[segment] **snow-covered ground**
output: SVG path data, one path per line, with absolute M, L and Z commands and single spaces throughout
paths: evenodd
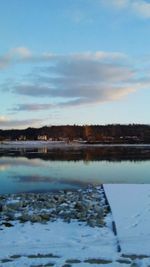
M 99 259 L 99 261 L 104 259 L 110 261 L 117 257 L 116 246 L 116 238 L 109 227 L 98 228 L 98 227 L 93 228 L 81 223 L 75 221 L 70 223 L 69 224 L 58 220 L 58 221 L 45 224 L 34 223 L 36 224 L 27 223 L 21 224 L 16 221 L 14 227 L 4 228 L 0 232 L 0 242 L 1 246 L 0 251 L 0 266 L 10 267 L 37 266 L 40 264 L 46 265 L 48 263 L 55 264 L 55 266 L 62 266 L 70 259 L 74 260 L 74 267 L 76 262 L 77 266 L 90 266 L 90 263 L 86 262 L 89 259 Z M 117 266 L 112 263 L 106 266 Z
M 119 242 L 123 253 L 128 254 L 150 255 L 150 184 L 140 184 L 142 185 L 137 184 L 131 185 L 125 184 L 123 185 L 119 184 L 117 185 L 104 185 L 105 191 L 112 210 L 113 217 L 116 224 Z
M 104 185 L 105 191 L 111 207 L 112 213 L 107 216 L 106 222 L 106 226 L 102 227 L 92 227 L 88 226 L 83 222 L 78 222 L 74 220 L 69 223 L 64 222 L 59 219 L 54 222 L 49 222 L 45 224 L 39 223 L 30 224 L 30 222 L 24 223 L 13 221 L 14 227 L 7 227 L 3 225 L 0 228 L 0 267 L 48 267 L 52 266 L 57 267 L 87 267 L 91 266 L 96 267 L 100 266 L 113 267 L 146 267 L 150 266 L 150 198 L 150 185 Z M 114 220 L 116 225 L 117 236 L 112 229 L 112 220 Z M 117 252 L 117 247 L 118 241 L 121 248 L 121 252 Z

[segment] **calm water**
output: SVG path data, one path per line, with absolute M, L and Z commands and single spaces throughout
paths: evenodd
M 96 185 L 108 183 L 150 183 L 150 153 L 149 149 L 141 150 L 127 150 L 114 148 L 109 150 L 109 149 L 76 149 L 71 150 L 49 149 L 44 148 L 36 149 L 14 148 L 12 149 L 0 149 L 0 194 L 26 192 L 39 192 L 62 189 L 73 189 L 83 187 L 89 184 L 94 184 Z

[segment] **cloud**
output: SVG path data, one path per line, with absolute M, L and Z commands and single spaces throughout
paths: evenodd
M 50 108 L 81 105 L 93 104 L 117 100 L 132 92 L 136 91 L 139 88 L 136 82 L 136 72 L 133 67 L 129 66 L 127 63 L 127 58 L 125 55 L 118 53 L 110 53 L 99 51 L 94 53 L 90 52 L 65 55 L 55 55 L 54 59 L 51 58 L 49 66 L 39 68 L 35 70 L 36 74 L 32 78 L 29 76 L 28 82 L 18 83 L 10 87 L 11 92 L 16 94 L 29 96 L 35 98 L 41 98 L 41 97 L 49 99 L 49 104 L 19 104 L 15 109 L 15 111 L 28 110 L 28 111 L 41 110 L 45 110 Z M 55 105 L 50 103 L 53 101 Z
M 29 59 L 28 60 L 32 57 L 32 53 L 31 52 L 28 48 L 24 47 L 17 47 L 13 49 L 12 49 L 5 54 L 6 55 L 0 56 L 0 69 L 3 69 L 7 67 L 12 63 L 18 60 L 25 60 Z
M 118 9 L 124 9 L 128 10 L 128 11 L 136 14 L 137 15 L 142 18 L 149 19 L 150 17 L 150 3 L 148 1 L 144 0 L 104 0 L 100 1 L 105 5 L 110 6 L 112 6 Z
M 0 115 L 0 122 L 5 122 L 7 119 L 7 117 L 3 115 Z
M 32 53 L 31 52 L 28 48 L 24 47 L 17 47 L 15 48 L 10 50 L 10 52 L 8 53 L 10 56 L 12 58 L 16 56 L 21 58 L 23 59 L 27 59 L 31 57 L 32 57 Z
M 135 1 L 132 5 L 132 7 L 133 11 L 137 13 L 139 15 L 144 18 L 148 18 L 149 20 L 150 16 L 150 3 L 149 3 L 145 1 Z
M 26 111 L 31 112 L 66 107 L 72 107 L 82 105 L 99 104 L 110 101 L 116 101 L 138 90 L 149 86 L 149 80 L 141 69 L 139 70 L 132 65 L 131 60 L 124 54 L 116 52 L 110 52 L 102 51 L 93 52 L 89 52 L 61 55 L 57 54 L 53 55 L 48 53 L 43 56 L 46 58 L 47 64 L 44 66 L 34 67 L 31 73 L 21 79 L 23 80 L 14 82 L 9 80 L 8 83 L 3 86 L 3 91 L 9 91 L 14 94 L 30 97 L 30 103 L 20 103 L 10 110 L 15 112 Z M 30 61 L 42 58 L 41 54 L 34 57 L 25 50 L 23 49 L 17 49 L 17 53 L 23 53 L 22 58 L 24 64 L 24 57 L 29 59 Z M 31 97 L 33 100 L 31 103 Z
M 17 47 L 12 49 L 3 55 L 0 56 L 0 70 L 2 70 L 8 67 L 12 64 L 16 64 L 21 63 L 21 64 L 26 63 L 33 63 L 49 61 L 50 59 L 55 57 L 55 55 L 51 53 L 44 53 L 37 55 L 31 52 L 27 47 L 21 46 L 22 47 Z
M 8 66 L 10 63 L 10 58 L 7 54 L 3 56 L 0 56 L 0 70 L 3 69 L 5 69 L 7 66 L 8 68 Z
M 8 118 L 9 117 L 0 116 L 0 129 L 2 128 L 4 129 L 13 128 L 17 127 L 15 128 L 25 128 L 29 126 L 32 127 L 38 126 L 42 124 L 42 123 L 43 122 L 38 119 L 33 119 L 21 120 L 17 120 L 16 118 L 16 120 Z
M 131 0 L 101 0 L 102 3 L 108 6 L 113 6 L 119 9 L 121 9 L 125 8 L 129 5 L 130 1 Z
M 31 104 L 20 104 L 15 107 L 16 108 L 10 109 L 13 111 L 17 111 L 15 112 L 22 111 L 32 111 L 30 112 L 35 111 L 47 110 L 53 107 L 53 105 L 51 104 L 44 104 L 46 103 L 42 104 L 33 103 Z
M 0 56 L 0 70 L 7 68 L 13 64 L 19 64 L 32 63 L 30 64 L 47 62 L 47 63 L 60 61 L 66 58 L 66 55 L 59 55 L 52 53 L 48 52 L 44 52 L 40 54 L 32 53 L 31 50 L 26 47 L 22 46 L 21 47 L 17 47 L 12 49 L 3 55 Z M 83 53 L 69 54 L 70 58 L 74 59 L 74 57 L 80 59 L 96 59 L 94 60 L 107 59 L 107 57 L 110 61 L 110 58 L 118 60 L 125 57 L 125 55 L 121 53 L 117 52 L 113 52 L 113 53 L 110 52 L 99 51 L 94 53 L 89 52 Z

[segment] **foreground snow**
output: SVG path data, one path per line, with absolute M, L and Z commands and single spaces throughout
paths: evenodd
M 59 219 L 54 222 L 40 223 L 31 224 L 30 222 L 24 223 L 20 223 L 16 220 L 11 223 L 15 226 L 7 227 L 1 224 L 0 231 L 0 267 L 48 267 L 52 266 L 57 267 L 86 267 L 91 266 L 96 267 L 100 266 L 113 267 L 146 267 L 150 266 L 150 233 L 149 229 L 150 221 L 150 185 L 104 185 L 105 191 L 108 199 L 111 206 L 112 214 L 107 215 L 106 220 L 106 226 L 100 227 L 89 227 L 86 223 L 73 220 L 69 223 L 64 222 Z M 115 222 L 117 234 L 112 227 L 112 223 L 113 219 Z M 118 242 L 122 251 L 118 252 Z
M 112 231 L 109 227 L 98 228 L 98 227 L 93 228 L 85 225 L 84 223 L 72 222 L 68 224 L 61 221 L 57 221 L 55 222 L 50 222 L 47 224 L 33 224 L 29 223 L 21 224 L 16 221 L 14 227 L 7 228 L 5 227 L 0 233 L 0 239 L 2 244 L 0 251 L 0 259 L 2 262 L 1 266 L 14 267 L 32 266 L 40 264 L 53 263 L 57 266 L 62 266 L 67 260 L 71 259 L 75 259 L 82 262 L 82 265 L 78 263 L 78 266 L 87 266 L 90 264 L 83 262 L 90 258 L 97 258 L 113 260 L 114 256 L 116 258 L 117 253 L 116 250 L 116 238 Z M 7 259 L 13 259 L 13 261 L 7 262 Z M 113 266 L 112 264 L 107 266 Z M 42 256 L 39 255 L 46 255 Z
M 116 185 L 104 185 L 105 191 L 107 195 L 112 211 L 114 219 L 116 224 L 119 242 L 123 253 L 130 254 L 139 254 L 150 255 L 150 185 L 146 184 L 138 185 L 123 185 L 120 184 Z
M 150 257 L 141 257 L 141 253 L 138 255 L 124 255 L 123 251 L 119 253 L 117 251 L 117 246 L 116 237 L 111 229 L 112 216 L 108 216 L 107 221 L 107 226 L 100 228 L 96 227 L 94 228 L 90 227 L 85 224 L 74 221 L 68 224 L 59 220 L 54 222 L 50 222 L 46 224 L 34 223 L 36 224 L 27 223 L 21 224 L 15 221 L 13 227 L 1 227 L 0 236 L 1 245 L 0 252 L 0 267 L 52 267 L 50 266 L 59 267 L 87 267 L 91 266 L 96 267 L 100 266 L 103 267 L 145 267 L 150 266 Z

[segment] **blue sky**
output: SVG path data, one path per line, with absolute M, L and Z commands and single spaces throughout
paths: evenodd
M 150 36 L 150 2 L 145 0 L 43 0 L 0 0 L 0 95 L 0 128 L 25 128 L 29 126 L 39 127 L 43 125 L 76 124 L 140 123 L 149 124 L 150 109 L 149 105 L 150 93 Z

